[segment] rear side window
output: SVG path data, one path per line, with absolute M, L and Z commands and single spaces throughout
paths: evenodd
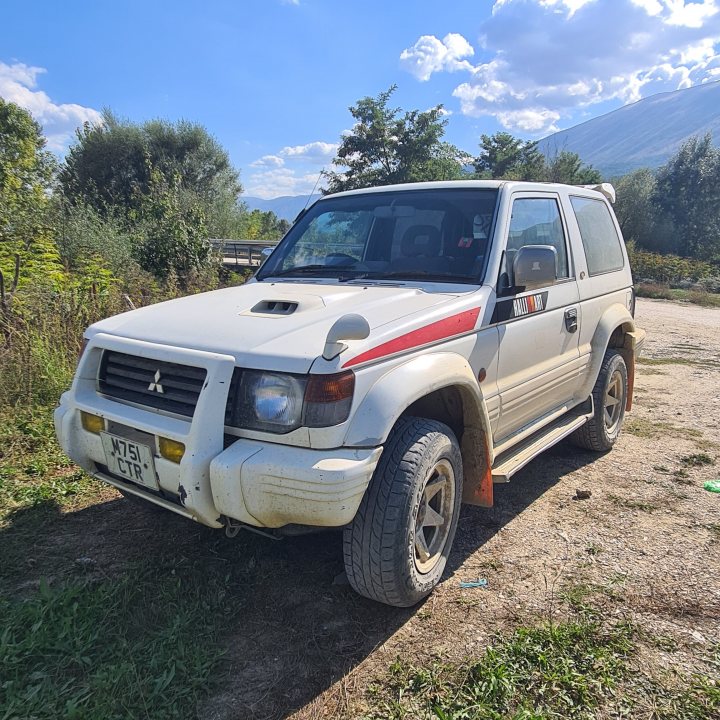
M 612 219 L 609 209 L 603 201 L 583 197 L 574 196 L 570 199 L 578 222 L 590 276 L 622 269 L 624 265 L 624 259 L 621 246 L 621 242 Z

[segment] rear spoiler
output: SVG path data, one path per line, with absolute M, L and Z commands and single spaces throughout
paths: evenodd
M 580 187 L 587 189 L 599 192 L 607 198 L 610 203 L 614 204 L 616 199 L 616 194 L 614 186 L 610 183 L 602 183 L 594 185 L 584 185 Z

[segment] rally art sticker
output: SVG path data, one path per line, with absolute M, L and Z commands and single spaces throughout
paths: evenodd
M 493 315 L 492 322 L 502 322 L 526 316 L 532 314 L 544 311 L 546 307 L 548 292 L 544 292 L 512 299 L 502 300 L 497 302 Z

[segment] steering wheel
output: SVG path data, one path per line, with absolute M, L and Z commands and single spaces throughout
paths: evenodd
M 331 253 L 325 256 L 326 263 L 331 266 L 334 265 L 342 265 L 346 264 L 342 261 L 350 261 L 353 265 L 357 263 L 357 259 L 345 253 Z

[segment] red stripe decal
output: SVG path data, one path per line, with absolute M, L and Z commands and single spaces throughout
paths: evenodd
M 386 342 L 359 355 L 345 363 L 343 367 L 348 367 L 430 343 L 457 335 L 474 329 L 480 311 L 479 307 L 440 320 Z

